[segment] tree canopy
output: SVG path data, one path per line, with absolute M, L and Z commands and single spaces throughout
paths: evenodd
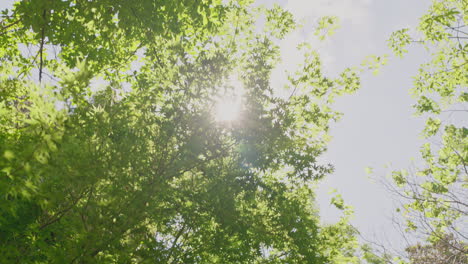
M 23 0 L 0 13 L 0 263 L 386 263 L 390 256 L 377 256 L 368 245 L 360 246 L 355 229 L 349 222 L 354 210 L 337 194 L 330 202 L 343 213 L 335 224 L 322 224 L 313 191 L 320 180 L 333 171 L 333 166 L 318 160 L 327 149 L 330 125 L 342 115 L 333 109 L 333 100 L 342 95 L 352 93 L 360 88 L 360 73 L 366 69 L 376 69 L 387 62 L 385 57 L 371 56 L 361 67 L 348 67 L 335 77 L 325 74 L 319 52 L 306 43 L 299 45 L 304 60 L 297 71 L 288 73 L 285 96 L 272 88 L 271 73 L 280 60 L 278 42 L 301 25 L 292 14 L 277 4 L 270 8 L 256 5 L 253 0 L 139 0 L 133 1 Z M 432 258 L 425 253 L 441 250 L 462 260 L 467 250 L 461 220 L 466 219 L 466 194 L 468 147 L 466 127 L 456 122 L 445 122 L 439 117 L 446 111 L 455 111 L 467 101 L 466 25 L 468 17 L 465 0 L 437 0 L 420 22 L 419 35 L 413 36 L 408 28 L 392 33 L 390 44 L 397 55 L 403 56 L 407 45 L 421 44 L 432 52 L 432 60 L 421 67 L 412 91 L 417 100 L 416 112 L 427 118 L 425 136 L 442 138 L 440 145 L 425 144 L 421 150 L 425 165 L 416 172 L 424 177 L 413 181 L 406 170 L 393 172 L 395 188 L 410 201 L 404 206 L 409 229 L 423 230 L 428 243 L 408 248 L 409 261 L 417 264 Z M 319 40 L 331 35 L 336 28 L 337 17 L 318 18 L 314 31 Z M 239 113 L 229 112 L 235 106 Z
M 422 165 L 415 169 L 394 171 L 392 175 L 395 185 L 394 189 L 405 201 L 402 209 L 403 217 L 408 232 L 420 232 L 432 245 L 422 247 L 423 251 L 414 250 L 414 246 L 410 251 L 416 255 L 449 245 L 462 256 L 468 254 L 466 228 L 468 212 L 467 194 L 468 170 L 468 130 L 463 119 L 466 115 L 466 110 L 468 79 L 468 48 L 467 37 L 468 11 L 466 1 L 446 0 L 433 1 L 428 11 L 421 19 L 417 29 L 403 29 L 391 34 L 390 45 L 396 54 L 402 56 L 406 51 L 407 45 L 421 45 L 431 53 L 430 61 L 422 65 L 414 79 L 414 87 L 410 90 L 417 102 L 414 106 L 416 114 L 425 118 L 426 124 L 422 133 L 426 141 L 421 148 Z
M 2 11 L 0 42 L 1 79 L 0 86 L 0 191 L 0 253 L 3 262 L 12 263 L 329 263 L 354 261 L 355 231 L 348 223 L 349 213 L 336 225 L 321 225 L 314 202 L 313 185 L 333 169 L 330 164 L 319 164 L 316 159 L 325 149 L 329 124 L 340 115 L 329 107 L 334 96 L 355 90 L 359 85 L 357 74 L 349 68 L 335 79 L 323 75 L 318 54 L 304 46 L 304 69 L 289 78 L 294 91 L 288 98 L 277 97 L 269 84 L 269 74 L 279 59 L 279 52 L 274 40 L 282 37 L 296 25 L 292 15 L 276 6 L 272 9 L 252 8 L 250 1 L 162 1 L 158 0 L 114 1 L 43 0 L 17 2 L 12 9 Z M 240 118 L 219 123 L 213 118 L 212 109 L 218 97 L 238 92 L 239 85 L 243 90 Z M 264 28 L 257 29 L 254 21 L 261 14 L 267 18 Z

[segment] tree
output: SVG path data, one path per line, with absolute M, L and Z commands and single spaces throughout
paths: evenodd
M 349 210 L 338 224 L 321 226 L 313 198 L 312 186 L 333 169 L 331 165 L 319 164 L 316 159 L 326 148 L 328 125 L 340 115 L 329 107 L 335 97 L 359 88 L 359 78 L 355 70 L 347 69 L 336 79 L 323 76 L 319 55 L 303 46 L 305 59 L 302 70 L 290 76 L 291 97 L 277 97 L 268 84 L 270 72 L 278 60 L 278 50 L 273 40 L 282 37 L 295 26 L 293 16 L 279 7 L 268 10 L 258 8 L 250 9 L 250 0 L 165 1 L 155 0 L 117 1 L 40 0 L 16 2 L 13 9 L 3 11 L 0 35 L 0 235 L 1 263 L 358 263 L 353 251 L 357 243 L 354 229 L 348 224 Z M 230 81 L 236 74 L 245 89 L 240 119 L 221 123 L 214 121 L 211 106 L 222 93 L 235 93 L 237 88 Z M 267 18 L 266 29 L 259 32 L 254 29 L 256 15 L 263 12 Z
M 464 243 L 455 241 L 453 235 L 448 235 L 442 240 L 438 240 L 437 242 L 423 246 L 419 244 L 409 247 L 405 250 L 408 252 L 411 263 L 418 264 L 444 264 L 446 263 L 463 264 L 468 262 L 468 258 L 467 255 L 460 251 L 459 248 L 467 248 L 468 246 Z
M 425 263 L 433 250 L 439 252 L 448 245 L 459 253 L 452 253 L 459 256 L 467 254 L 466 243 L 466 222 L 468 214 L 467 194 L 468 172 L 468 130 L 461 119 L 453 115 L 466 113 L 468 79 L 466 75 L 468 68 L 467 60 L 468 46 L 466 41 L 468 34 L 466 30 L 468 17 L 466 0 L 438 0 L 433 2 L 428 12 L 421 18 L 417 33 L 410 35 L 411 29 L 403 29 L 391 34 L 390 47 L 401 57 L 406 51 L 406 45 L 421 45 L 431 53 L 431 60 L 420 67 L 418 75 L 414 79 L 414 86 L 411 91 L 417 102 L 414 107 L 417 114 L 426 117 L 426 124 L 422 134 L 428 140 L 421 148 L 423 165 L 415 170 L 401 170 L 392 172 L 394 185 L 389 188 L 403 198 L 403 216 L 408 232 L 418 231 L 430 244 L 426 246 L 409 247 L 409 257 L 412 263 Z

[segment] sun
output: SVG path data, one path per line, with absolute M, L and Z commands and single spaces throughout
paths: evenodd
M 215 111 L 215 118 L 217 122 L 231 122 L 236 120 L 239 118 L 241 110 L 241 100 L 242 99 L 231 96 L 228 96 L 220 98 L 216 104 L 214 111 Z
M 218 94 L 216 101 L 214 109 L 213 109 L 215 120 L 220 123 L 232 122 L 238 120 L 240 116 L 242 108 L 242 99 L 244 91 L 242 84 L 235 76 L 229 77 L 229 79 L 225 87 L 222 88 L 223 94 Z

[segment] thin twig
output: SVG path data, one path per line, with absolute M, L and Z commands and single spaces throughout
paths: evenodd
M 2 33 L 1 31 L 0 36 L 5 34 L 9 32 L 7 29 L 19 23 L 21 21 L 19 20 L 16 21 L 4 26 L 2 26 Z
M 45 32 L 46 20 L 45 22 L 46 16 L 46 11 L 44 8 L 43 15 L 44 24 L 41 31 L 41 40 L 39 53 L 40 55 L 39 75 L 39 81 L 40 83 L 42 79 L 43 63 L 43 52 L 45 36 Z

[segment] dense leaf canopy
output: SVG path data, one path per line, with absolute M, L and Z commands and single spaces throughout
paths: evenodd
M 294 90 L 288 98 L 276 96 L 269 83 L 270 72 L 278 62 L 279 52 L 274 42 L 296 26 L 293 17 L 277 6 L 270 10 L 251 7 L 249 1 L 170 1 L 160 0 L 114 1 L 43 0 L 17 2 L 12 9 L 3 11 L 0 36 L 0 194 L 0 254 L 2 263 L 318 263 L 354 262 L 355 232 L 348 224 L 349 211 L 337 225 L 321 226 L 314 200 L 313 185 L 333 168 L 329 165 L 317 163 L 316 158 L 325 150 L 329 123 L 340 116 L 329 107 L 335 96 L 358 89 L 359 79 L 355 71 L 348 69 L 336 80 L 322 75 L 320 57 L 312 50 L 304 47 L 305 58 L 302 70 L 290 76 L 290 86 Z M 212 113 L 217 97 L 235 92 L 239 85 L 245 90 L 239 119 L 217 123 Z M 254 22 L 258 15 L 266 16 L 265 26 L 259 29 Z

